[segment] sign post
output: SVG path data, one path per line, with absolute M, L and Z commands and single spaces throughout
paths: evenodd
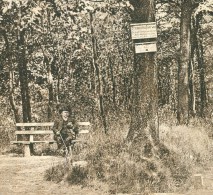
M 145 42 L 141 43 L 135 43 L 135 53 L 145 53 L 152 52 L 156 52 L 157 50 L 156 42 Z
M 136 23 L 130 24 L 131 28 L 131 31 L 132 39 L 144 39 L 153 38 L 157 38 L 157 32 L 156 23 L 154 22 L 151 22 L 147 23 Z
M 156 23 L 154 22 L 151 22 L 147 23 L 136 23 L 130 24 L 131 28 L 131 36 L 133 40 L 135 40 L 135 51 L 136 55 L 137 53 L 141 53 L 156 52 L 157 50 L 156 41 L 148 41 L 145 39 L 152 39 L 152 40 L 157 38 L 157 30 Z M 136 40 L 142 40 L 140 39 L 144 39 L 144 41 L 140 42 L 136 42 Z

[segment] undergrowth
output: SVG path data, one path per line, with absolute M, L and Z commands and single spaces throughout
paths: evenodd
M 9 146 L 10 144 L 10 139 L 9 134 L 7 130 L 1 129 L 0 132 L 0 153 L 4 152 Z
M 103 188 L 100 186 L 105 186 L 105 191 L 112 194 L 121 193 L 170 192 L 175 192 L 183 190 L 190 186 L 190 179 L 195 170 L 195 167 L 205 164 L 210 159 L 212 146 L 206 129 L 196 124 L 189 126 L 169 126 L 165 124 L 160 126 L 160 144 L 155 147 L 154 155 L 150 157 L 144 157 L 140 151 L 136 151 L 129 146 L 125 139 L 126 132 L 124 130 L 121 126 L 115 126 L 108 136 L 95 129 L 91 134 L 86 147 L 79 153 L 89 164 L 85 167 L 74 167 L 69 173 L 66 180 L 71 184 L 88 186 L 94 188 Z M 64 174 L 61 170 L 64 169 L 62 164 L 45 172 L 48 176 L 49 180 L 59 181 L 63 178 Z

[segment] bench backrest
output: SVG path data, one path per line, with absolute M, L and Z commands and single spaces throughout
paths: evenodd
M 43 122 L 39 123 L 16 123 L 16 127 L 52 127 L 54 124 L 54 122 L 46 122 L 42 123 Z M 89 126 L 92 124 L 89 122 L 77 122 L 79 126 Z
M 31 129 L 43 127 L 49 129 L 47 130 L 51 130 L 51 126 L 52 128 L 54 124 L 54 122 L 33 123 L 35 122 L 31 123 L 16 123 L 16 127 L 20 128 L 24 128 L 26 127 Z M 77 122 L 79 126 L 79 132 L 80 134 L 89 133 L 90 127 L 91 127 L 91 123 L 89 122 Z M 23 131 L 16 131 L 16 134 L 27 134 L 27 132 L 24 133 Z M 42 133 L 42 131 L 40 131 L 41 134 L 50 133 L 52 133 L 46 131 Z M 33 134 L 39 134 L 39 131 L 37 130 L 38 132 Z
M 52 127 L 54 123 L 52 122 L 46 122 L 42 123 L 16 123 L 16 127 Z

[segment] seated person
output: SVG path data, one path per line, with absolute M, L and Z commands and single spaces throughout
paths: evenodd
M 70 109 L 68 106 L 64 106 L 59 109 L 59 111 L 60 117 L 55 120 L 54 123 L 53 128 L 54 136 L 54 140 L 56 140 L 58 147 L 58 149 L 69 149 L 67 148 L 71 145 L 71 141 L 75 139 L 76 139 L 76 135 L 78 134 L 78 126 L 75 120 L 70 118 Z

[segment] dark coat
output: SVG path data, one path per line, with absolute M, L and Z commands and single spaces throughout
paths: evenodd
M 54 134 L 54 138 L 57 142 L 58 146 L 59 149 L 63 144 L 64 141 L 67 145 L 66 141 L 67 142 L 69 142 L 70 139 L 75 139 L 75 138 L 78 133 L 79 128 L 77 123 L 74 119 L 68 118 L 68 119 L 66 122 L 61 116 L 55 120 L 54 123 L 52 130 L 53 130 Z M 57 132 L 60 132 L 60 135 L 57 135 Z M 70 133 L 73 136 L 71 137 L 70 138 Z M 63 138 L 63 141 L 60 139 Z M 74 132 L 74 136 L 73 134 Z
M 78 126 L 77 122 L 73 119 L 69 118 L 68 119 L 67 121 L 64 121 L 62 117 L 58 118 L 54 121 L 53 129 L 52 127 L 54 134 L 56 134 L 59 130 L 61 134 L 66 134 L 70 132 L 71 129 L 76 135 L 78 132 Z

